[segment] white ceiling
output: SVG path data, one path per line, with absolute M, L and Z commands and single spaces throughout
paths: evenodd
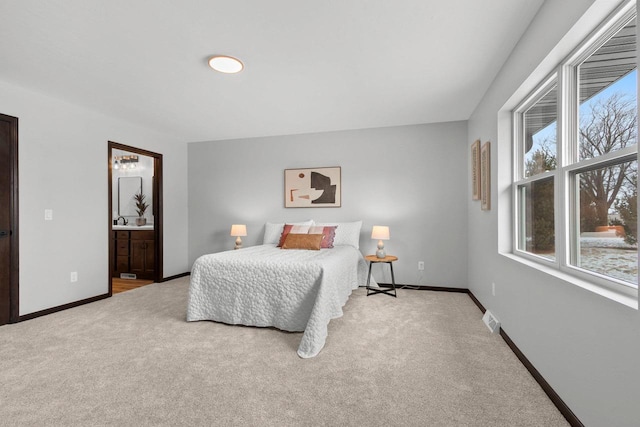
M 187 142 L 377 127 L 469 119 L 468 118 L 544 0 L 327 0 L 323 1 L 299 0 L 0 0 L 0 80 L 38 91 L 158 130 Z M 236 76 L 217 73 L 207 67 L 207 58 L 215 53 L 236 56 L 244 62 L 245 70 Z

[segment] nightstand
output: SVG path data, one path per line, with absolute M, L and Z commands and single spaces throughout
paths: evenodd
M 379 293 L 383 293 L 395 297 L 397 297 L 393 267 L 393 262 L 398 260 L 397 256 L 388 255 L 383 258 L 379 258 L 375 255 L 368 255 L 364 257 L 369 263 L 369 269 L 366 286 L 367 290 L 367 296 L 372 295 Z M 371 271 L 374 263 L 385 263 L 390 266 L 392 282 L 392 288 L 374 288 L 370 287 Z

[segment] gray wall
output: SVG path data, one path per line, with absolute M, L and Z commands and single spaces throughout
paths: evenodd
M 477 138 L 492 141 L 492 179 L 493 209 L 489 212 L 480 211 L 479 202 L 471 202 L 471 188 L 468 184 L 469 253 L 468 280 L 470 289 L 483 305 L 494 313 L 502 323 L 505 331 L 584 424 L 588 426 L 636 426 L 640 418 L 640 317 L 638 311 L 501 255 L 499 251 L 510 252 L 510 232 L 511 128 L 508 111 L 568 54 L 568 49 L 586 37 L 589 21 L 596 22 L 615 6 L 614 2 L 598 1 L 591 8 L 591 1 L 546 1 L 540 11 L 469 121 L 468 145 Z M 492 297 L 491 282 L 496 282 L 496 295 Z
M 164 275 L 169 276 L 188 271 L 187 256 L 186 144 L 175 139 L 50 97 L 0 82 L 0 113 L 19 117 L 20 316 L 34 312 L 103 294 L 108 291 L 108 222 L 111 216 L 108 212 L 108 139 L 113 141 L 164 154 Z M 53 209 L 53 221 L 44 221 L 44 209 Z M 70 283 L 71 271 L 78 271 L 78 282 Z
M 370 239 L 372 225 L 386 225 L 390 227 L 391 238 L 386 244 L 387 253 L 397 255 L 399 259 L 394 268 L 397 283 L 460 287 L 466 288 L 466 150 L 466 122 L 447 123 L 235 140 L 194 143 L 188 144 L 189 174 L 189 258 L 191 263 L 202 254 L 232 249 L 235 241 L 229 235 L 231 223 L 245 223 L 248 229 L 248 236 L 242 239 L 245 245 L 262 244 L 265 221 L 278 222 L 312 219 L 319 221 L 363 221 L 359 248 L 363 254 L 375 254 L 376 242 Z M 340 165 L 342 169 L 342 208 L 284 208 L 284 169 Z M 388 270 L 381 267 L 376 275 L 379 281 L 390 282 Z M 425 271 L 419 275 L 417 261 L 425 261 Z

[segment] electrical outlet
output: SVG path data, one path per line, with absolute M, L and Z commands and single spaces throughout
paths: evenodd
M 422 271 L 423 269 L 424 271 L 424 261 L 419 261 L 418 264 L 418 270 Z
M 47 221 L 52 221 L 53 219 L 53 210 L 51 209 L 45 209 L 44 214 L 44 219 Z
M 73 283 L 78 281 L 78 273 L 76 272 L 71 272 L 70 275 L 70 282 L 72 282 Z
M 496 294 L 496 284 L 494 283 L 492 283 L 492 295 L 495 296 Z

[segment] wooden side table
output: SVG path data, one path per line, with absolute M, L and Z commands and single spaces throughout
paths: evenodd
M 366 287 L 367 289 L 367 296 L 382 293 L 395 297 L 397 297 L 393 267 L 393 262 L 398 260 L 397 256 L 388 255 L 384 258 L 379 258 L 375 255 L 368 255 L 364 257 L 369 263 L 369 269 Z M 370 287 L 371 271 L 373 263 L 385 263 L 389 264 L 391 272 L 392 284 L 392 288 L 374 288 Z

